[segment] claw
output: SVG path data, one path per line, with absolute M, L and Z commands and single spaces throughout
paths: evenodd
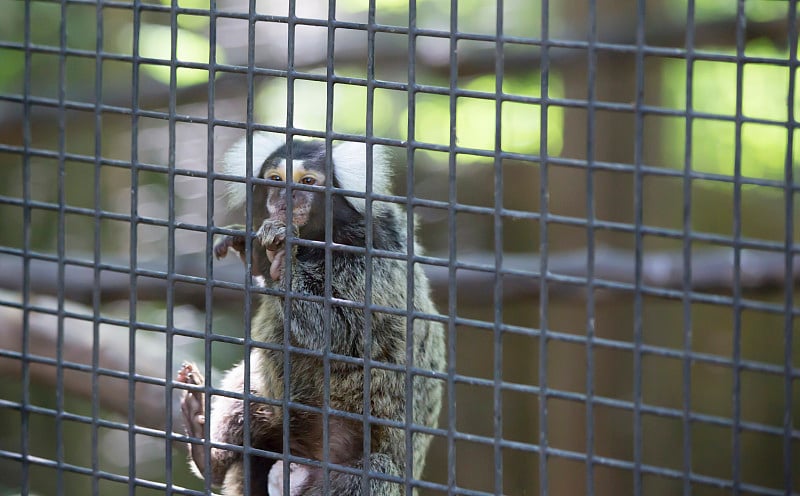
M 181 383 L 197 385 L 204 385 L 204 379 L 198 368 L 193 363 L 187 362 L 183 362 L 177 374 L 176 380 Z

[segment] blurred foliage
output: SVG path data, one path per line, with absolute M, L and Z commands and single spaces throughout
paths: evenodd
M 466 80 L 459 88 L 476 92 L 476 96 L 463 96 L 455 98 L 456 145 L 487 151 L 495 150 L 497 115 L 501 116 L 501 149 L 508 152 L 533 154 L 539 152 L 541 118 L 540 105 L 531 100 L 541 98 L 540 86 L 541 78 L 539 71 L 526 74 L 505 77 L 501 81 L 504 96 L 527 98 L 531 101 L 503 101 L 498 109 L 494 90 L 498 80 L 492 75 L 482 76 Z M 414 138 L 418 141 L 434 145 L 446 146 L 450 143 L 451 115 L 451 96 L 417 92 L 415 111 Z M 375 136 L 403 140 L 408 140 L 409 117 L 407 96 L 404 92 L 375 89 L 370 118 Z M 333 91 L 333 111 L 332 128 L 333 132 L 362 134 L 367 124 L 368 95 L 366 87 L 336 84 Z M 325 111 L 327 100 L 325 82 L 297 80 L 294 86 L 294 98 L 292 102 L 295 126 L 305 129 L 324 131 L 326 118 Z M 283 127 L 286 123 L 287 86 L 283 79 L 273 79 L 262 86 L 257 95 L 257 121 L 264 124 Z M 558 155 L 562 144 L 563 112 L 562 107 L 551 107 L 548 116 L 548 154 Z M 564 96 L 563 83 L 558 75 L 551 74 L 548 94 L 552 99 Z M 440 81 L 444 88 L 447 81 Z
M 664 106 L 683 112 L 688 110 L 706 115 L 692 119 L 692 168 L 698 171 L 733 176 L 736 146 L 736 123 L 732 120 L 737 108 L 737 91 L 740 84 L 737 78 L 737 64 L 733 62 L 700 60 L 693 61 L 692 108 L 686 109 L 687 61 L 670 59 L 664 61 L 662 67 L 662 97 Z M 743 176 L 758 178 L 780 179 L 784 177 L 788 138 L 786 124 L 788 118 L 787 103 L 790 69 L 786 64 L 789 56 L 788 50 L 776 47 L 769 40 L 755 40 L 746 44 L 745 55 L 774 61 L 774 63 L 751 63 L 744 66 L 741 78 L 741 111 L 743 117 L 761 121 L 743 123 L 741 135 L 741 172 Z M 683 167 L 687 121 L 683 119 L 671 119 L 664 129 L 665 136 L 661 143 L 665 158 L 677 168 Z M 736 51 L 728 47 L 699 47 L 700 50 L 734 56 Z M 793 160 L 794 165 L 800 161 L 800 152 L 795 145 Z M 794 116 L 800 112 L 800 100 L 794 98 Z
M 501 150 L 517 153 L 538 154 L 541 131 L 540 107 L 533 99 L 540 97 L 541 75 L 535 71 L 504 76 L 501 91 L 510 98 L 523 97 L 523 101 L 504 101 L 498 110 L 494 95 L 497 83 L 492 75 L 479 76 L 463 81 L 461 88 L 478 92 L 476 96 L 460 96 L 455 101 L 456 144 L 483 150 L 495 150 L 495 119 L 501 116 Z M 745 117 L 774 121 L 776 125 L 746 122 L 742 134 L 742 173 L 747 177 L 782 178 L 786 146 L 785 97 L 788 86 L 788 67 L 748 63 L 743 73 L 742 108 Z M 168 86 L 172 76 L 170 61 L 174 50 L 178 63 L 208 64 L 212 48 L 216 63 L 225 63 L 225 52 L 208 41 L 209 17 L 201 13 L 209 8 L 209 0 L 159 0 L 162 5 L 199 10 L 201 15 L 175 14 L 175 31 L 170 26 L 172 15 L 144 11 L 141 19 L 138 54 L 155 62 L 140 65 L 144 75 Z M 24 11 L 27 3 L 32 20 L 30 40 L 38 46 L 59 48 L 61 19 L 65 15 L 67 49 L 96 51 L 98 19 L 93 5 L 0 0 L 4 15 L 0 21 L 4 42 L 24 42 Z M 725 118 L 735 114 L 736 88 L 736 63 L 701 61 L 694 64 L 693 110 Z M 713 143 L 717 146 L 695 146 L 691 152 L 694 170 L 732 175 L 736 125 L 732 121 L 698 118 L 693 121 L 694 143 Z M 485 3 L 477 0 L 459 2 L 455 20 L 448 3 L 425 0 L 417 2 L 419 28 L 447 29 L 453 19 L 464 32 L 494 34 L 497 9 L 487 9 Z M 445 146 L 450 142 L 450 96 L 419 93 L 415 110 L 415 140 Z M 404 92 L 376 89 L 374 95 L 373 131 L 377 136 L 407 140 L 407 97 Z M 335 84 L 333 94 L 333 131 L 360 133 L 366 128 L 367 94 L 365 86 Z M 294 125 L 307 129 L 325 130 L 325 83 L 297 79 L 294 89 Z M 103 51 L 119 55 L 132 55 L 133 26 L 131 13 L 121 9 L 103 9 Z M 257 117 L 260 122 L 280 126 L 286 124 L 285 103 L 287 91 L 285 81 L 277 78 L 257 85 Z M 56 96 L 60 70 L 58 53 L 32 53 L 30 94 Z M 670 59 L 662 62 L 662 103 L 665 107 L 685 110 L 686 61 Z M 504 9 L 504 33 L 537 37 L 540 24 L 528 21 L 539 17 L 540 2 L 506 2 Z M 0 92 L 22 93 L 25 53 L 15 48 L 0 48 Z M 685 122 L 674 119 L 665 129 L 661 145 L 670 165 L 682 168 Z M 696 4 L 696 22 L 730 18 L 736 15 L 736 2 L 709 0 Z M 378 22 L 402 24 L 408 17 L 408 2 L 395 0 L 378 0 L 375 4 Z M 758 21 L 773 20 L 786 15 L 784 2 L 752 1 L 745 3 L 747 18 Z M 548 154 L 559 155 L 563 140 L 563 108 L 551 106 L 548 118 Z M 64 79 L 70 88 L 91 85 L 93 77 L 88 62 L 71 60 L 63 66 Z M 746 55 L 785 61 L 789 53 L 765 40 L 747 43 Z M 200 68 L 176 67 L 175 84 L 179 88 L 208 83 L 208 70 Z M 564 97 L 563 81 L 557 70 L 550 71 L 549 97 Z M 365 7 L 360 0 L 338 1 L 336 13 L 344 17 Z M 109 70 L 104 72 L 104 83 L 111 87 L 125 80 L 126 72 Z M 338 66 L 337 73 L 366 78 L 363 68 Z M 716 53 L 733 54 L 731 47 L 698 47 Z M 668 14 L 686 18 L 686 8 L 667 8 Z M 447 88 L 447 80 L 434 80 L 434 86 Z
M 785 17 L 787 12 L 787 6 L 785 2 L 770 0 L 758 0 L 744 2 L 745 12 L 746 17 L 750 20 L 757 21 L 766 21 L 780 19 Z M 696 2 L 696 19 L 699 21 L 715 20 L 736 17 L 738 5 L 737 2 L 726 0 L 703 0 Z M 677 13 L 682 12 L 686 13 L 686 8 L 680 8 L 676 5 L 672 11 Z

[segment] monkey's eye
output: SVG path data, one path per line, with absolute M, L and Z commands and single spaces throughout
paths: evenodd
M 316 180 L 317 179 L 312 176 L 306 176 L 301 179 L 301 183 L 305 185 L 312 185 L 316 184 Z
M 281 181 L 284 179 L 278 174 L 272 174 L 268 176 L 267 179 L 273 181 Z

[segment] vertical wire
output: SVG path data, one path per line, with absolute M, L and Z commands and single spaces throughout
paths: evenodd
M 457 494 L 456 447 L 456 427 L 457 397 L 456 393 L 457 355 L 457 330 L 456 325 L 457 313 L 457 274 L 456 267 L 458 255 L 457 250 L 457 224 L 456 207 L 458 202 L 456 175 L 457 165 L 455 147 L 457 143 L 456 122 L 456 101 L 457 79 L 458 75 L 457 1 L 451 0 L 451 11 L 450 47 L 449 101 L 450 125 L 448 160 L 448 210 L 447 214 L 448 226 L 448 303 L 447 340 L 448 345 L 447 358 L 447 401 L 448 419 L 447 434 L 448 456 L 448 495 Z M 412 135 L 414 121 L 410 116 L 409 127 L 410 125 L 409 141 Z M 409 77 L 409 88 L 417 83 L 410 72 Z M 414 12 L 413 29 L 416 29 L 416 13 Z M 414 101 L 410 96 L 409 106 Z M 416 38 L 414 38 L 414 50 L 416 47 Z M 410 107 L 409 116 L 413 115 Z M 410 24 L 410 35 L 412 27 Z
M 65 412 L 64 397 L 64 337 L 65 263 L 66 252 L 65 241 L 66 219 L 66 185 L 65 181 L 66 171 L 66 108 L 65 103 L 67 78 L 66 74 L 67 26 L 67 2 L 62 2 L 60 12 L 61 20 L 59 30 L 58 99 L 58 168 L 57 186 L 58 194 L 57 251 L 57 327 L 56 358 L 56 413 L 55 417 L 56 439 L 56 480 L 57 494 L 64 494 L 64 416 Z
M 683 324 L 682 397 L 682 422 L 683 434 L 682 438 L 683 458 L 683 495 L 688 496 L 692 493 L 691 477 L 692 463 L 691 377 L 692 365 L 692 297 L 692 180 L 693 122 L 693 97 L 695 34 L 695 0 L 688 0 L 687 11 L 686 46 L 686 85 L 685 92 L 686 110 L 685 121 L 683 181 L 683 222 L 682 245 L 683 271 L 682 286 Z
M 733 309 L 733 354 L 732 358 L 733 378 L 732 396 L 733 400 L 732 424 L 732 466 L 733 482 L 732 495 L 740 494 L 741 474 L 741 342 L 742 331 L 741 248 L 742 224 L 741 219 L 742 185 L 741 156 L 743 117 L 742 113 L 743 103 L 743 82 L 745 31 L 746 25 L 745 0 L 738 0 L 736 19 L 736 87 L 734 161 L 733 196 Z
M 132 83 L 131 121 L 131 164 L 130 243 L 129 252 L 131 297 L 129 303 L 129 336 L 128 345 L 129 349 L 128 390 L 128 483 L 130 496 L 135 496 L 136 462 L 135 409 L 136 387 L 135 379 L 136 375 L 136 339 L 137 293 L 138 279 L 137 275 L 138 255 L 138 221 L 139 171 L 138 157 L 139 91 L 139 46 L 141 22 L 141 0 L 134 0 L 133 5 Z
M 204 316 L 204 328 L 209 336 L 214 337 L 213 322 L 213 291 L 214 283 L 213 258 L 215 215 L 214 207 L 216 195 L 215 188 L 214 151 L 215 111 L 216 46 L 216 0 L 209 0 L 209 60 L 207 98 L 207 131 L 206 170 L 207 174 L 206 189 L 206 255 L 205 266 L 206 276 L 204 292 L 205 311 Z M 205 339 L 204 342 L 206 378 L 211 379 L 212 354 L 211 339 Z M 204 398 L 204 410 L 210 418 L 210 396 L 207 389 Z M 249 377 L 245 377 L 242 394 L 246 397 L 249 386 Z M 205 458 L 210 460 L 210 443 L 204 442 Z M 207 422 L 208 426 L 204 426 L 204 439 L 210 439 L 210 422 Z M 248 265 L 245 278 L 249 281 L 251 272 Z M 245 233 L 249 233 L 249 224 L 245 225 Z M 246 307 L 249 303 L 249 298 L 245 297 Z M 249 309 L 246 309 L 245 316 L 249 316 Z M 168 360 L 168 366 L 172 366 L 172 360 Z M 206 381 L 206 389 L 211 382 Z M 168 395 L 167 400 L 169 405 L 170 399 Z M 250 256 L 245 258 L 250 261 Z M 204 477 L 210 473 L 206 472 Z
M 28 331 L 30 323 L 30 302 L 31 298 L 30 267 L 32 250 L 31 243 L 32 194 L 31 189 L 31 102 L 31 69 L 32 65 L 31 16 L 31 2 L 24 2 L 24 58 L 23 91 L 23 152 L 22 161 L 23 205 L 23 270 L 22 293 L 22 320 L 23 330 Z M 22 385 L 20 418 L 20 451 L 21 455 L 20 484 L 21 494 L 29 494 L 30 450 L 30 419 L 29 410 L 31 406 L 30 391 L 30 339 L 29 332 L 23 332 L 21 347 L 21 381 Z
M 414 158 L 416 137 L 415 130 L 416 108 L 415 104 L 416 90 L 416 39 L 417 35 L 416 16 L 416 0 L 410 0 L 409 5 L 409 18 L 408 105 L 408 142 L 407 155 L 408 171 L 407 178 L 406 247 L 407 251 L 406 258 L 407 267 L 406 274 L 406 348 L 405 379 L 405 410 L 404 429 L 406 434 L 405 439 L 405 470 L 403 476 L 407 495 L 413 494 L 409 484 L 408 471 L 413 471 L 413 445 L 410 432 L 413 422 L 413 409 L 414 403 L 412 371 L 415 358 L 413 342 L 413 323 L 415 284 L 414 278 L 415 266 L 415 240 L 414 217 L 415 183 L 415 167 Z
M 283 283 L 285 292 L 284 296 L 283 363 L 283 377 L 284 389 L 282 397 L 283 405 L 283 454 L 284 458 L 283 475 L 284 494 L 290 494 L 289 446 L 290 440 L 290 410 L 291 394 L 290 381 L 292 364 L 289 349 L 291 341 L 292 290 L 292 257 L 288 256 L 284 265 L 284 278 Z M 295 100 L 294 83 L 297 72 L 295 66 L 296 31 L 297 18 L 296 13 L 296 0 L 289 0 L 287 23 L 288 36 L 287 45 L 287 107 L 286 130 L 286 181 L 284 181 L 286 200 L 286 219 L 293 219 L 293 195 L 292 188 L 293 168 L 294 112 L 294 104 Z M 294 238 L 294 228 L 289 228 L 287 232 L 284 248 L 287 254 L 291 255 Z
M 244 360 L 243 403 L 243 475 L 244 481 L 243 488 L 244 494 L 250 494 L 250 491 L 260 491 L 264 488 L 251 488 L 253 466 L 252 459 L 251 433 L 252 429 L 251 420 L 251 366 L 251 355 L 253 347 L 252 330 L 252 255 L 254 248 L 250 234 L 253 228 L 253 182 L 256 166 L 253 162 L 253 143 L 255 64 L 255 48 L 256 0 L 249 0 L 248 5 L 247 80 L 247 86 L 245 138 L 246 142 L 245 173 L 245 234 L 247 240 L 245 244 L 245 257 L 247 274 L 244 279 L 244 326 L 243 349 Z
M 323 315 L 324 342 L 323 358 L 323 385 L 322 428 L 323 468 L 322 494 L 328 494 L 330 490 L 330 372 L 331 365 L 330 360 L 332 335 L 331 322 L 333 292 L 332 281 L 332 250 L 333 236 L 332 215 L 325 215 L 324 288 Z M 326 107 L 325 130 L 326 134 L 325 147 L 325 178 L 325 206 L 326 212 L 332 212 L 332 190 L 334 174 L 334 165 L 332 161 L 332 144 L 334 100 L 335 96 L 334 85 L 335 69 L 334 65 L 335 55 L 335 29 L 334 25 L 336 8 L 336 0 L 329 0 L 328 9 L 328 15 L 326 83 Z
M 451 19 L 450 58 L 450 127 L 448 162 L 448 207 L 447 215 L 448 237 L 448 270 L 447 279 L 448 283 L 447 294 L 447 397 L 447 486 L 448 494 L 456 494 L 457 485 L 456 472 L 456 379 L 456 353 L 458 336 L 456 326 L 458 311 L 458 287 L 456 283 L 458 254 L 456 231 L 457 227 L 456 208 L 458 201 L 458 183 L 456 179 L 456 153 L 454 149 L 458 139 L 456 132 L 456 104 L 455 93 L 458 82 L 458 39 L 455 35 L 458 25 L 458 16 Z M 451 5 L 458 5 L 453 0 Z
M 362 494 L 369 494 L 369 487 L 371 444 L 371 385 L 372 349 L 372 302 L 373 272 L 372 251 L 374 247 L 373 236 L 373 219 L 372 200 L 374 169 L 373 153 L 374 123 L 375 60 L 375 22 L 376 9 L 375 0 L 369 0 L 368 5 L 367 36 L 367 91 L 365 133 L 366 145 L 365 231 L 365 282 L 364 305 L 364 352 L 363 415 L 364 415 L 363 434 L 364 466 L 365 476 L 362 480 Z M 413 435 L 407 431 L 407 439 Z M 407 319 L 412 318 L 408 314 Z
M 793 392 L 793 379 L 792 375 L 794 318 L 793 314 L 794 290 L 794 210 L 795 206 L 794 197 L 795 189 L 793 168 L 795 121 L 795 91 L 798 65 L 797 54 L 798 39 L 797 24 L 797 0 L 790 0 L 788 13 L 789 73 L 787 116 L 787 146 L 784 170 L 785 224 L 784 253 L 785 260 L 784 299 L 784 410 L 783 421 L 784 489 L 787 493 L 793 490 L 793 475 L 795 468 L 792 458 L 792 433 L 793 425 L 792 414 Z
M 636 94 L 634 108 L 635 126 L 634 149 L 634 224 L 635 249 L 633 353 L 633 445 L 634 466 L 633 473 L 633 491 L 636 496 L 642 495 L 643 434 L 642 417 L 643 331 L 642 318 L 643 310 L 643 210 L 643 183 L 644 175 L 642 171 L 643 160 L 644 120 L 644 84 L 645 8 L 646 0 L 638 0 L 637 4 L 636 37 Z
M 549 271 L 548 223 L 549 211 L 548 145 L 549 73 L 549 0 L 542 0 L 542 15 L 541 28 L 542 34 L 541 57 L 541 67 L 540 146 L 540 285 L 540 317 L 539 374 L 540 392 L 539 415 L 539 432 L 540 454 L 539 460 L 540 482 L 540 494 L 547 495 L 549 491 L 549 485 L 547 469 L 548 453 L 547 369 L 548 315 L 548 307 L 549 299 L 547 275 Z
M 92 309 L 93 313 L 92 332 L 91 381 L 91 416 L 93 421 L 91 425 L 91 444 L 92 494 L 99 494 L 99 430 L 98 423 L 100 416 L 99 378 L 98 374 L 101 342 L 100 335 L 101 274 L 100 265 L 102 257 L 101 223 L 102 205 L 101 185 L 102 175 L 102 106 L 103 96 L 102 92 L 103 70 L 103 2 L 96 2 L 95 104 L 94 109 L 94 189 L 93 193 L 94 215 L 94 227 Z
M 175 189 L 176 145 L 176 119 L 177 69 L 177 55 L 178 33 L 177 16 L 178 0 L 172 0 L 170 14 L 170 43 L 168 115 L 168 149 L 167 172 L 168 215 L 167 226 L 167 273 L 165 278 L 166 288 L 166 294 L 165 305 L 166 309 L 165 330 L 165 378 L 171 378 L 173 365 L 174 319 L 175 243 Z M 172 434 L 172 384 L 170 380 L 165 380 L 165 462 L 166 494 L 172 494 L 172 460 L 171 456 Z
M 595 352 L 594 348 L 595 332 L 595 242 L 595 226 L 596 214 L 594 196 L 595 187 L 594 178 L 595 154 L 594 146 L 595 142 L 597 56 L 597 9 L 595 0 L 589 0 L 589 31 L 587 85 L 587 144 L 586 155 L 587 159 L 586 182 L 587 261 L 586 306 L 587 317 L 586 324 L 586 470 L 586 495 L 594 495 L 594 476 L 595 430 L 594 404 L 595 382 Z
M 504 242 L 503 217 L 504 194 L 502 150 L 502 120 L 504 61 L 504 0 L 497 0 L 496 5 L 495 71 L 495 142 L 493 162 L 494 168 L 494 245 L 495 258 L 494 287 L 494 327 L 493 331 L 494 359 L 493 398 L 494 462 L 494 489 L 496 494 L 503 494 L 503 452 L 502 448 L 503 434 L 503 316 L 503 278 L 502 274 Z

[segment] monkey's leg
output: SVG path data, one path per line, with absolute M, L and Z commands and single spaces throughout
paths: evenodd
M 296 496 L 302 494 L 304 489 L 310 481 L 311 473 L 309 468 L 295 463 L 291 463 L 289 469 L 289 496 Z M 284 462 L 279 460 L 275 462 L 270 471 L 268 477 L 268 496 L 283 496 L 284 482 Z
M 322 469 L 299 466 L 297 470 L 292 463 L 291 482 L 291 487 L 294 488 L 296 472 L 300 472 L 298 476 L 304 477 L 303 482 L 310 481 L 306 488 L 301 488 L 300 492 L 296 493 L 292 491 L 289 496 L 326 496 L 327 494 L 339 496 L 358 496 L 365 494 L 362 490 L 363 479 L 362 475 L 350 474 L 333 470 L 329 470 L 328 493 L 323 492 L 324 485 Z M 402 473 L 388 454 L 374 453 L 369 456 L 368 463 L 368 474 L 384 474 L 402 477 Z M 404 492 L 402 484 L 392 482 L 373 477 L 369 480 L 369 494 L 384 496 L 401 496 Z M 354 469 L 363 470 L 363 458 L 351 465 Z M 280 496 L 280 493 L 273 494 L 271 484 L 269 496 Z M 272 479 L 272 472 L 270 472 L 270 482 Z M 299 471 L 302 470 L 306 470 L 305 474 Z
M 183 414 L 186 434 L 193 437 L 204 439 L 204 426 L 207 420 L 205 409 L 205 395 L 200 391 L 186 391 L 181 401 L 181 409 Z M 241 441 L 236 442 L 236 432 L 241 438 L 241 402 L 230 398 L 225 407 L 227 416 L 221 421 L 227 424 L 221 427 L 212 425 L 220 422 L 212 422 L 211 441 L 241 445 Z M 229 467 L 240 457 L 237 453 L 222 449 L 212 447 L 209 467 L 211 471 L 211 483 L 218 486 L 222 484 Z M 201 479 L 205 477 L 206 462 L 204 445 L 189 442 L 189 457 L 194 466 L 194 471 Z M 198 368 L 194 364 L 185 362 L 179 371 L 176 380 L 183 383 L 199 386 L 204 385 L 204 379 Z M 218 440 L 217 431 L 221 431 L 227 433 L 224 437 Z M 237 410 L 239 419 L 238 426 L 236 420 Z
M 289 493 L 283 493 L 286 462 L 276 461 L 269 473 L 268 482 L 269 496 L 358 496 L 366 494 L 363 490 L 363 476 L 365 459 L 361 451 L 363 439 L 357 429 L 359 424 L 341 419 L 335 419 L 329 426 L 330 437 L 328 459 L 332 464 L 348 466 L 360 472 L 355 474 L 343 472 L 332 468 L 326 472 L 324 468 L 294 463 L 289 464 Z M 372 475 L 369 481 L 369 494 L 384 496 L 400 496 L 403 492 L 402 485 L 375 477 L 381 474 L 396 476 L 401 476 L 403 472 L 393 457 L 387 453 L 377 452 L 369 455 L 366 460 L 368 474 Z M 309 456 L 303 449 L 304 444 L 299 438 L 291 453 L 301 456 Z M 298 433 L 301 437 L 303 432 L 315 432 L 311 429 L 303 429 L 301 424 Z M 321 453 L 317 452 L 310 456 L 320 460 Z M 327 476 L 327 492 L 325 481 Z

